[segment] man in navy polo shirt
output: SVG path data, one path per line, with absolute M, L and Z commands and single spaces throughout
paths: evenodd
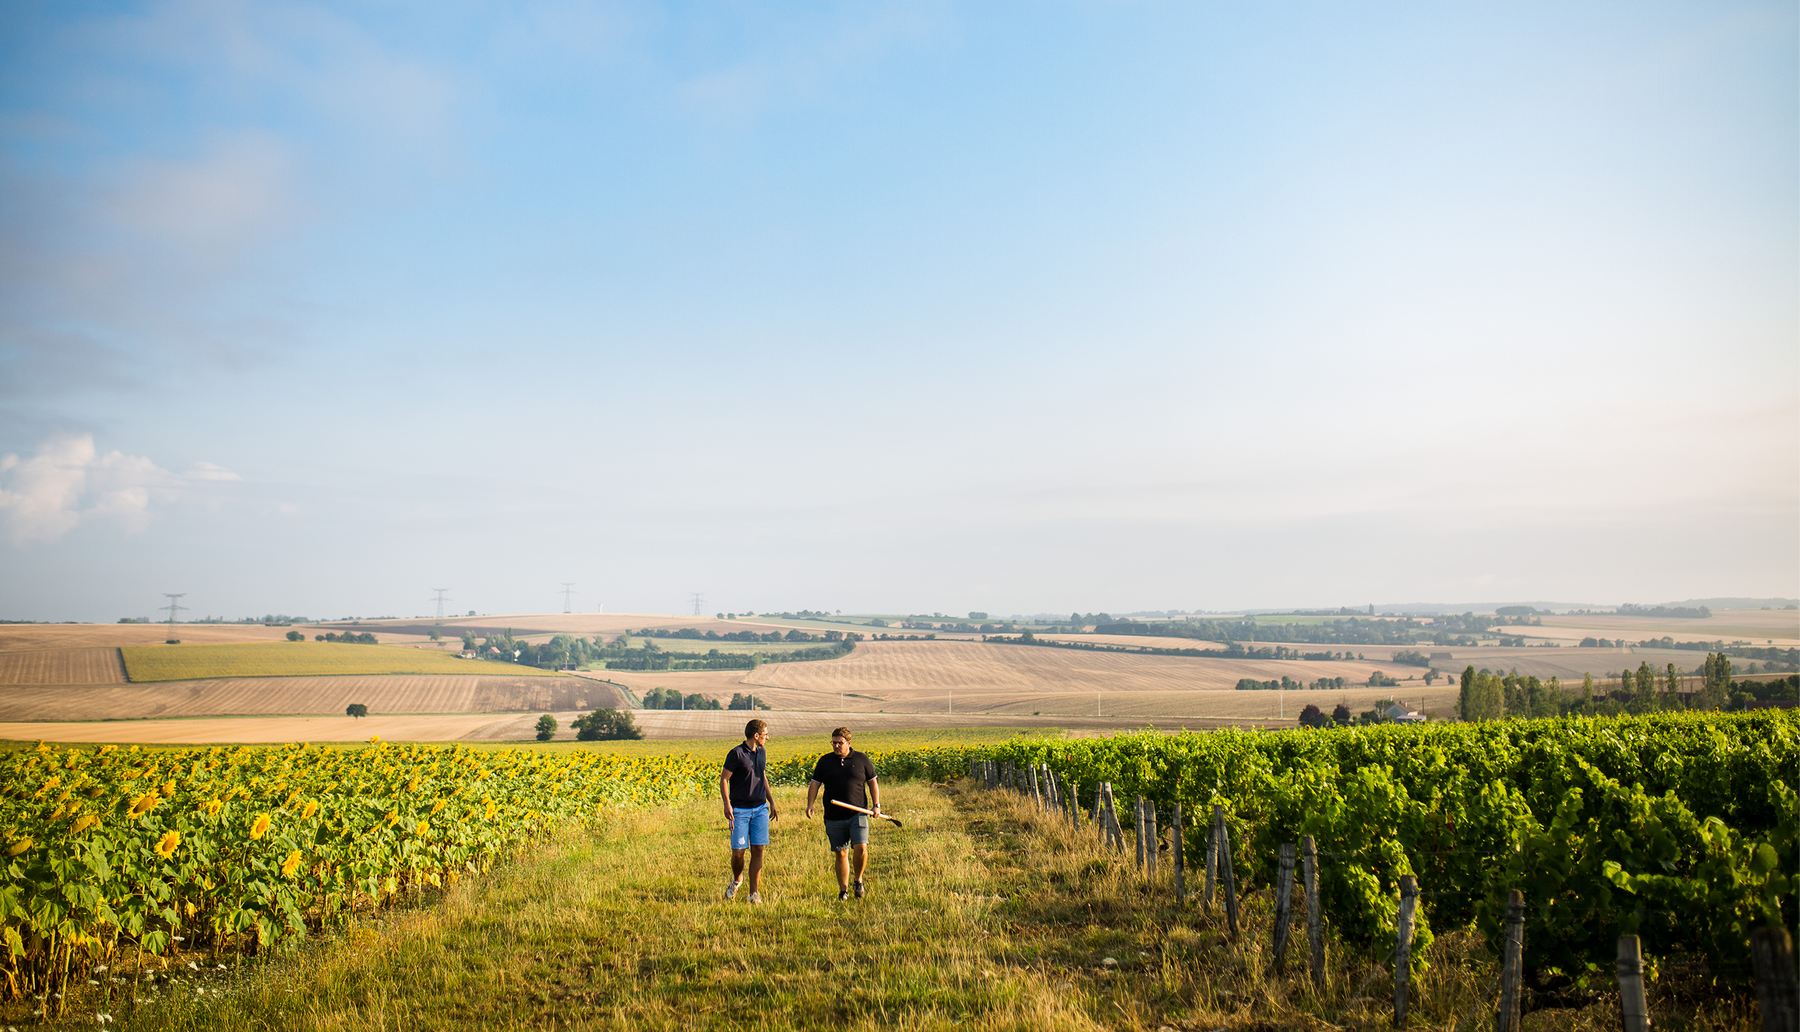
M 831 739 L 832 751 L 820 757 L 809 780 L 806 815 L 810 820 L 819 791 L 824 788 L 824 824 L 834 856 L 840 900 L 849 899 L 851 892 L 851 857 L 854 856 L 854 896 L 860 899 L 865 895 L 864 875 L 868 864 L 869 818 L 864 814 L 832 804 L 835 799 L 880 814 L 879 790 L 875 768 L 867 755 L 851 747 L 851 731 L 841 727 L 833 730 Z
M 726 757 L 720 781 L 722 798 L 732 852 L 732 879 L 724 891 L 726 900 L 733 899 L 745 875 L 745 855 L 748 850 L 749 903 L 760 904 L 760 880 L 764 849 L 769 841 L 769 822 L 778 815 L 765 780 L 767 727 L 762 719 L 753 719 L 745 726 L 745 741 L 731 750 Z

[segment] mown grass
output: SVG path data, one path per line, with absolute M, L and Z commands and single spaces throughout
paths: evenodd
M 121 650 L 128 676 L 133 683 L 218 678 L 404 674 L 447 674 L 481 676 L 556 676 L 556 672 L 521 665 L 457 659 L 452 655 L 422 650 L 329 642 L 277 642 L 239 644 L 123 646 Z
M 1232 943 L 1218 914 L 1174 905 L 1166 884 L 1148 887 L 1125 860 L 1015 798 L 966 788 L 895 785 L 883 801 L 908 827 L 876 829 L 868 899 L 839 903 L 820 825 L 800 818 L 801 795 L 782 790 L 760 908 L 719 898 L 726 872 L 721 820 L 712 801 L 617 817 L 600 832 L 566 831 L 539 852 L 450 890 L 437 905 L 356 926 L 293 956 L 205 976 L 176 966 L 185 979 L 132 1009 L 122 1001 L 83 1003 L 85 1022 L 104 1007 L 120 1028 L 184 1030 L 267 1028 L 318 1030 L 481 1028 L 631 1029 L 1256 1029 L 1387 1028 L 1392 989 L 1385 971 L 1354 950 L 1329 951 L 1330 985 L 1320 993 L 1301 978 L 1297 949 L 1286 976 L 1271 974 L 1268 900 L 1258 895 L 1244 901 L 1242 935 Z M 1432 945 L 1432 969 L 1414 986 L 1413 1027 L 1489 1029 L 1493 962 L 1471 936 L 1451 932 Z M 1659 989 L 1651 1005 L 1660 1028 L 1750 1030 L 1755 1008 L 1740 995 L 1684 1001 Z M 1616 1026 L 1616 999 L 1597 993 L 1585 1007 L 1528 1013 L 1526 1032 L 1596 1032 Z

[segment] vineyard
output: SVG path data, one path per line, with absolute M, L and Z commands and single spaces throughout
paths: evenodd
M 1099 782 L 1109 782 L 1120 796 L 1144 795 L 1166 816 L 1179 801 L 1188 815 L 1187 856 L 1204 856 L 1206 819 L 1215 805 L 1223 807 L 1244 884 L 1270 885 L 1281 845 L 1313 835 L 1321 856 L 1321 906 L 1338 939 L 1368 948 L 1394 939 L 1401 876 L 1415 875 L 1423 898 L 1412 957 L 1418 962 L 1436 929 L 1477 926 L 1497 953 L 1508 892 L 1522 889 L 1531 914 L 1524 964 L 1544 978 L 1576 979 L 1611 956 L 1617 936 L 1636 933 L 1654 955 L 1696 957 L 1722 978 L 1746 978 L 1751 929 L 1765 925 L 1795 926 L 1797 776 L 1800 772 L 1800 724 L 1790 712 L 1771 711 L 1744 716 L 1694 715 L 1505 722 L 1272 734 L 1232 731 L 1174 736 L 1143 734 L 1084 741 L 1015 741 L 984 750 L 990 760 L 1043 764 L 1091 798 Z
M 175 948 L 251 954 L 424 886 L 439 886 L 483 869 L 564 823 L 593 821 L 609 810 L 688 798 L 717 776 L 712 765 L 674 758 L 627 759 L 586 752 L 483 751 L 469 748 L 377 745 L 363 750 L 330 750 L 300 745 L 260 749 L 51 751 L 48 747 L 0 755 L 0 968 L 9 997 L 62 994 L 71 978 L 126 951 L 162 955 Z

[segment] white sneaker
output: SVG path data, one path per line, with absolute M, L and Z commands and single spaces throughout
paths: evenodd
M 748 903 L 753 904 L 760 904 L 763 902 L 759 893 L 752 891 L 748 897 Z
M 740 880 L 732 880 L 726 887 L 724 891 L 724 899 L 729 900 L 734 898 L 740 884 Z

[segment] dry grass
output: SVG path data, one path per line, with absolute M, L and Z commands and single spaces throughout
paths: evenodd
M 118 648 L 98 647 L 0 652 L 0 685 L 47 685 L 122 684 L 126 682 L 125 671 Z
M 617 689 L 590 679 L 565 677 L 402 675 L 398 676 L 251 678 L 86 687 L 14 687 L 0 694 L 0 721 L 111 721 L 157 717 L 341 715 L 348 704 L 363 703 L 375 714 L 542 712 L 621 705 Z
M 797 792 L 777 790 L 785 815 L 774 823 L 762 907 L 720 900 L 726 856 L 714 801 L 619 817 L 597 834 L 569 832 L 485 878 L 464 880 L 435 905 L 360 923 L 294 957 L 199 976 L 180 967 L 133 1011 L 120 983 L 86 991 L 114 993 L 113 1001 L 83 997 L 75 1007 L 114 1014 L 120 1028 L 359 1030 L 410 1028 L 716 1029 L 1257 1030 L 1385 1029 L 1389 1023 L 1387 975 L 1357 950 L 1330 949 L 1326 989 L 1272 971 L 1268 901 L 1260 894 L 1244 900 L 1242 936 L 1232 942 L 1218 914 L 1174 904 L 1167 883 L 1148 886 L 1122 857 L 1099 850 L 1087 828 L 1076 832 L 1011 797 L 965 790 L 890 785 L 883 800 L 908 826 L 875 830 L 868 899 L 839 903 L 818 824 L 800 818 Z M 1483 991 L 1492 985 L 1492 963 L 1471 936 L 1442 933 L 1413 996 L 1414 1027 L 1488 1030 Z M 1743 997 L 1679 999 L 1657 992 L 1651 1006 L 1657 1026 L 1750 1032 L 1755 1010 Z M 1598 993 L 1584 1009 L 1528 1012 L 1525 1032 L 1601 1032 L 1616 1025 L 1614 1000 Z

